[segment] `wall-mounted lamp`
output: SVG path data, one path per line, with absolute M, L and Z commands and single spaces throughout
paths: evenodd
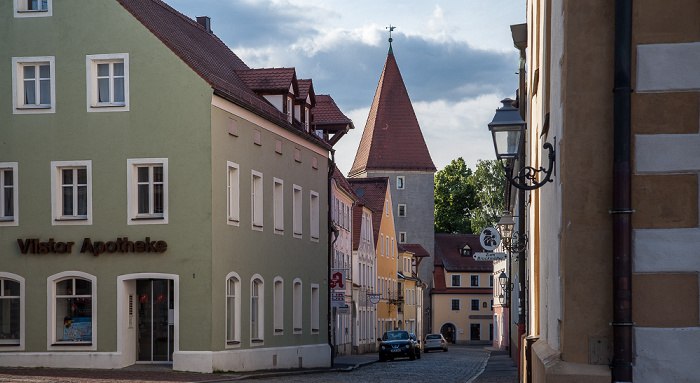
M 499 301 L 502 306 L 505 302 L 505 295 L 507 292 L 506 287 L 507 289 L 508 283 L 508 279 L 507 275 L 503 272 L 498 276 L 499 284 L 501 287 L 501 293 L 499 296 Z
M 519 234 L 519 232 L 514 230 L 515 221 L 513 216 L 509 211 L 505 211 L 499 221 L 497 225 L 501 235 L 501 242 L 506 249 L 512 252 L 521 252 L 526 248 L 528 240 L 526 234 Z
M 512 167 L 515 161 L 522 158 L 521 154 L 524 149 L 524 138 L 526 123 L 521 117 L 518 109 L 512 106 L 513 100 L 507 98 L 502 100 L 503 106 L 497 109 L 492 122 L 488 124 L 492 137 L 497 158 L 506 172 L 506 178 L 517 188 L 527 190 L 537 189 L 548 182 L 552 182 L 551 177 L 555 160 L 555 152 L 551 143 L 544 143 L 543 148 L 549 150 L 549 166 L 547 170 L 542 167 L 537 169 L 530 166 L 526 166 L 516 172 Z M 538 173 L 544 173 L 543 179 L 538 182 Z M 514 170 L 511 177 L 508 170 Z M 503 160 L 507 161 L 505 166 Z

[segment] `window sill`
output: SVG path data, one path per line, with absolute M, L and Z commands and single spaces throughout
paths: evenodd
M 71 347 L 88 346 L 92 346 L 92 342 L 58 342 L 56 343 L 52 343 L 51 347 L 52 346 L 67 346 Z
M 284 330 L 282 329 L 275 329 L 274 332 L 279 335 L 279 334 L 283 334 Z
M 36 106 L 20 106 L 15 109 L 19 110 L 42 110 L 51 109 L 52 107 L 52 105 L 40 105 Z
M 0 217 L 0 222 L 13 222 L 14 220 L 14 216 L 10 216 L 12 217 Z
M 135 221 L 142 220 L 163 220 L 164 218 L 163 216 L 159 216 L 147 217 L 146 216 L 140 217 L 136 216 L 138 217 L 133 217 L 130 219 Z
M 84 220 L 85 221 L 89 219 L 85 216 L 86 217 L 74 217 L 66 216 L 64 217 L 56 218 L 55 221 L 80 221 Z
M 300 333 L 302 332 L 302 328 L 294 328 L 294 332 L 296 333 Z
M 21 14 L 24 13 L 48 13 L 48 10 L 19 10 L 16 12 Z
M 282 229 L 276 229 L 278 228 L 274 229 L 274 233 L 280 235 L 284 235 L 284 230 Z
M 262 345 L 264 342 L 264 340 L 262 339 L 251 339 L 251 343 L 259 345 Z
M 91 105 L 91 108 L 122 108 L 126 107 L 126 103 L 116 103 L 114 104 L 99 104 Z
M 19 340 L 15 341 L 17 342 L 8 342 L 0 341 L 0 347 L 18 347 L 21 345 Z
M 225 344 L 234 346 L 236 345 L 240 345 L 241 342 L 239 341 L 227 341 L 227 343 Z

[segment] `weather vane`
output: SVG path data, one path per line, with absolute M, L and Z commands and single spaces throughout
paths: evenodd
M 393 40 L 391 36 L 391 32 L 397 27 L 395 26 L 391 26 L 391 24 L 385 28 L 389 30 L 389 40 L 387 40 L 391 43 Z

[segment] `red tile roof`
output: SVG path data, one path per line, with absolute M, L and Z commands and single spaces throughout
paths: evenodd
M 353 231 L 352 236 L 352 244 L 353 250 L 358 250 L 361 238 L 362 222 L 362 218 L 363 208 L 365 207 L 364 203 L 360 203 L 353 206 L 353 222 L 352 227 Z
M 413 256 L 415 257 L 430 257 L 430 255 L 425 248 L 421 247 L 423 246 L 419 244 L 398 244 L 398 250 L 401 252 L 409 252 L 415 255 Z
M 356 194 L 354 190 L 346 178 L 342 174 L 338 167 L 336 166 L 332 175 L 332 179 L 336 180 L 339 187 L 349 194 L 352 199 L 356 202 L 360 202 L 360 197 Z
M 487 261 L 475 261 L 472 256 L 464 257 L 460 255 L 460 250 L 466 243 L 471 247 L 472 253 L 485 251 L 480 245 L 479 235 L 469 234 L 445 234 L 439 233 L 435 235 L 435 249 L 434 247 L 435 256 L 434 260 L 435 270 L 440 266 L 451 272 L 466 272 L 470 271 L 479 272 L 488 272 L 493 270 L 493 262 Z
M 251 89 L 256 92 L 283 94 L 287 94 L 291 86 L 294 88 L 294 93 L 299 94 L 296 78 L 295 68 L 262 68 L 260 69 L 241 69 L 235 71 L 239 78 Z
M 410 170 L 435 172 L 436 168 L 432 160 L 413 109 L 412 104 L 393 54 L 390 52 L 387 57 L 371 107 L 363 134 L 349 177 L 353 176 L 367 170 Z
M 312 109 L 316 103 L 316 98 L 311 79 L 300 79 L 297 81 L 299 89 L 296 99 L 302 103 L 302 104 L 306 102 L 307 95 L 308 97 L 309 95 Z
M 291 125 L 286 116 L 247 86 L 245 82 L 236 74 L 236 70 L 246 70 L 251 69 L 215 35 L 209 32 L 200 24 L 177 11 L 160 0 L 116 0 L 139 21 L 214 89 L 214 94 L 224 98 L 294 133 L 327 149 L 331 149 L 330 145 L 317 137 Z
M 372 217 L 373 235 L 375 248 L 378 240 L 381 222 L 384 212 L 387 188 L 389 187 L 389 179 L 386 177 L 373 177 L 369 178 L 364 178 L 348 179 L 348 181 L 362 201 L 373 211 Z M 357 191 L 360 187 L 363 191 Z
M 314 117 L 314 124 L 317 125 L 319 129 L 327 130 L 340 129 L 345 129 L 349 123 L 354 128 L 352 120 L 345 115 L 336 104 L 330 95 L 316 95 L 316 105 L 312 110 Z

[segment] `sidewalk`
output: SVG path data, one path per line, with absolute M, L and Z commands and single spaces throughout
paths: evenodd
M 491 352 L 486 366 L 484 370 L 472 383 L 518 383 L 518 373 L 516 364 L 509 356 L 508 351 L 500 350 L 490 347 L 484 347 Z

